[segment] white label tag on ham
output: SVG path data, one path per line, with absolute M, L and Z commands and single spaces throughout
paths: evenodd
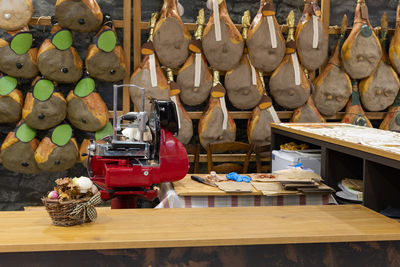
M 200 53 L 196 53 L 195 56 L 195 72 L 194 83 L 194 87 L 197 88 L 200 86 L 201 72 L 202 54 Z
M 295 53 L 291 54 L 291 56 L 293 64 L 295 79 L 295 85 L 297 85 L 297 86 L 301 84 L 300 71 L 300 67 L 297 56 L 297 55 L 296 51 Z
M 251 68 L 252 78 L 252 83 L 253 85 L 257 85 L 257 74 L 255 69 L 250 60 L 250 58 L 248 54 L 247 53 L 247 57 Z
M 268 111 L 271 115 L 274 123 L 280 123 L 280 120 L 273 106 L 271 106 L 267 109 Z
M 319 37 L 319 33 L 318 28 L 319 24 L 318 17 L 314 15 L 313 16 L 313 49 L 317 49 L 318 47 Z
M 150 62 L 150 73 L 151 83 L 152 87 L 157 87 L 158 84 L 156 70 L 155 55 L 154 53 L 149 56 Z
M 174 102 L 176 107 L 177 113 L 178 124 L 178 128 L 181 129 L 181 123 L 179 109 L 179 105 L 178 107 L 176 96 L 171 96 L 170 98 L 172 102 Z
M 223 120 L 222 129 L 225 130 L 227 129 L 228 121 L 228 112 L 226 106 L 225 97 L 220 97 L 220 103 L 223 114 Z
M 216 41 L 220 41 L 222 40 L 221 33 L 221 29 L 219 13 L 219 5 L 218 0 L 213 0 L 213 7 L 214 17 L 215 33 Z
M 275 26 L 273 18 L 273 16 L 267 16 L 267 20 L 269 28 L 270 36 L 271 40 L 271 44 L 272 48 L 277 48 L 277 41 L 276 37 Z

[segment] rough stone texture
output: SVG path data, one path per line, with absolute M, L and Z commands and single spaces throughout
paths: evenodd
M 6 170 L 0 164 L 0 210 L 17 210 L 29 205 L 41 205 L 40 198 L 51 189 L 56 178 L 62 177 L 86 175 L 86 169 L 80 164 L 76 164 L 74 168 L 60 173 L 41 173 L 37 175 L 25 175 L 11 172 Z M 371 23 L 374 27 L 378 26 L 383 12 L 387 12 L 389 17 L 389 27 L 393 29 L 395 22 L 395 12 L 398 0 L 367 0 Z M 228 10 L 234 23 L 240 23 L 243 12 L 249 8 L 253 19 L 259 7 L 259 0 L 228 0 Z M 331 0 L 331 25 L 340 23 L 343 15 L 347 14 L 351 23 L 354 15 L 356 0 Z M 293 9 L 298 21 L 303 8 L 303 0 L 273 0 L 277 11 L 277 19 L 280 24 L 285 23 L 289 11 Z M 199 8 L 205 8 L 207 20 L 211 12 L 206 7 L 206 1 L 180 0 L 185 9 L 185 13 L 182 18 L 184 22 L 195 22 Z M 111 14 L 114 19 L 123 19 L 123 0 L 97 0 L 103 11 Z M 49 16 L 54 15 L 54 7 L 56 0 L 34 0 L 34 16 Z M 74 33 L 75 45 L 82 59 L 84 59 L 93 33 Z M 142 20 L 149 21 L 152 12 L 159 11 L 162 5 L 163 0 L 142 0 Z M 97 88 L 110 110 L 112 107 L 112 83 L 99 83 Z M 49 34 L 50 28 L 37 26 L 31 27 L 34 32 L 35 42 L 38 47 Z M 246 126 L 247 128 L 247 120 L 240 120 L 236 122 L 238 139 L 247 140 Z M 0 144 L 7 134 L 15 125 L 0 124 Z M 73 88 L 63 85 L 61 89 L 65 96 Z M 23 81 L 25 93 L 30 86 L 30 81 Z M 142 41 L 147 39 L 148 33 L 143 30 Z M 122 31 L 118 29 L 118 36 L 122 42 Z M 229 110 L 235 110 L 228 101 L 227 106 Z M 201 110 L 205 108 L 205 104 L 194 108 Z M 194 132 L 197 132 L 197 122 L 194 122 Z M 45 132 L 39 133 L 42 137 Z M 190 110 L 187 106 L 184 107 Z

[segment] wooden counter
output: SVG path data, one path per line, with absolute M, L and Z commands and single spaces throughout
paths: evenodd
M 45 210 L 33 210 L 21 212 L 0 212 L 0 252 L 57 251 L 148 248 L 249 245 L 325 243 L 340 242 L 354 242 L 400 240 L 400 224 L 368 209 L 359 205 L 347 206 L 300 206 L 278 207 L 236 208 L 178 209 L 167 209 L 111 210 L 107 208 L 98 208 L 99 217 L 96 222 L 67 228 L 52 226 Z

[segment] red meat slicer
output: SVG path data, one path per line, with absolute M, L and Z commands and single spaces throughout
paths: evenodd
M 138 198 L 152 201 L 156 198 L 158 192 L 154 187 L 163 182 L 170 182 L 182 179 L 188 171 L 188 157 L 185 148 L 173 135 L 178 133 L 178 126 L 177 109 L 172 101 L 153 100 L 150 114 L 144 111 L 144 88 L 131 84 L 129 85 L 114 85 L 113 122 L 113 136 L 107 136 L 100 142 L 93 141 L 89 146 L 88 160 L 87 164 L 89 176 L 100 187 L 101 199 L 106 200 L 111 199 L 111 208 L 136 208 Z M 142 92 L 142 112 L 130 112 L 117 118 L 117 106 L 118 88 L 126 86 L 139 88 Z M 132 140 L 121 134 L 122 129 L 129 129 L 137 134 L 138 139 Z M 151 133 L 151 141 L 144 141 L 144 135 L 145 131 L 149 132 L 149 128 Z M 128 120 L 127 124 L 121 123 Z

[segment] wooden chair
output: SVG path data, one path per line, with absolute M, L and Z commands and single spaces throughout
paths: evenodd
M 266 144 L 268 145 L 260 146 L 254 146 L 254 150 L 256 157 L 256 163 L 257 173 L 270 172 L 271 168 L 271 164 L 265 165 L 263 167 L 262 162 L 262 161 L 266 161 L 270 162 L 271 160 L 270 148 L 270 144 Z
M 201 147 L 199 142 L 198 144 L 189 144 L 185 145 L 186 150 L 188 154 L 189 155 L 193 155 L 194 157 L 193 165 L 191 165 L 188 171 L 188 173 L 195 174 L 199 173 L 199 165 L 200 151 Z
M 253 150 L 253 145 L 241 142 L 226 142 L 228 143 L 222 143 L 212 144 L 208 145 L 207 150 L 208 172 L 215 171 L 218 173 L 227 173 L 232 172 L 243 173 L 247 173 L 248 168 L 251 154 Z M 246 155 L 245 159 L 243 164 L 231 163 L 225 163 L 214 165 L 213 155 L 218 153 L 245 153 Z

